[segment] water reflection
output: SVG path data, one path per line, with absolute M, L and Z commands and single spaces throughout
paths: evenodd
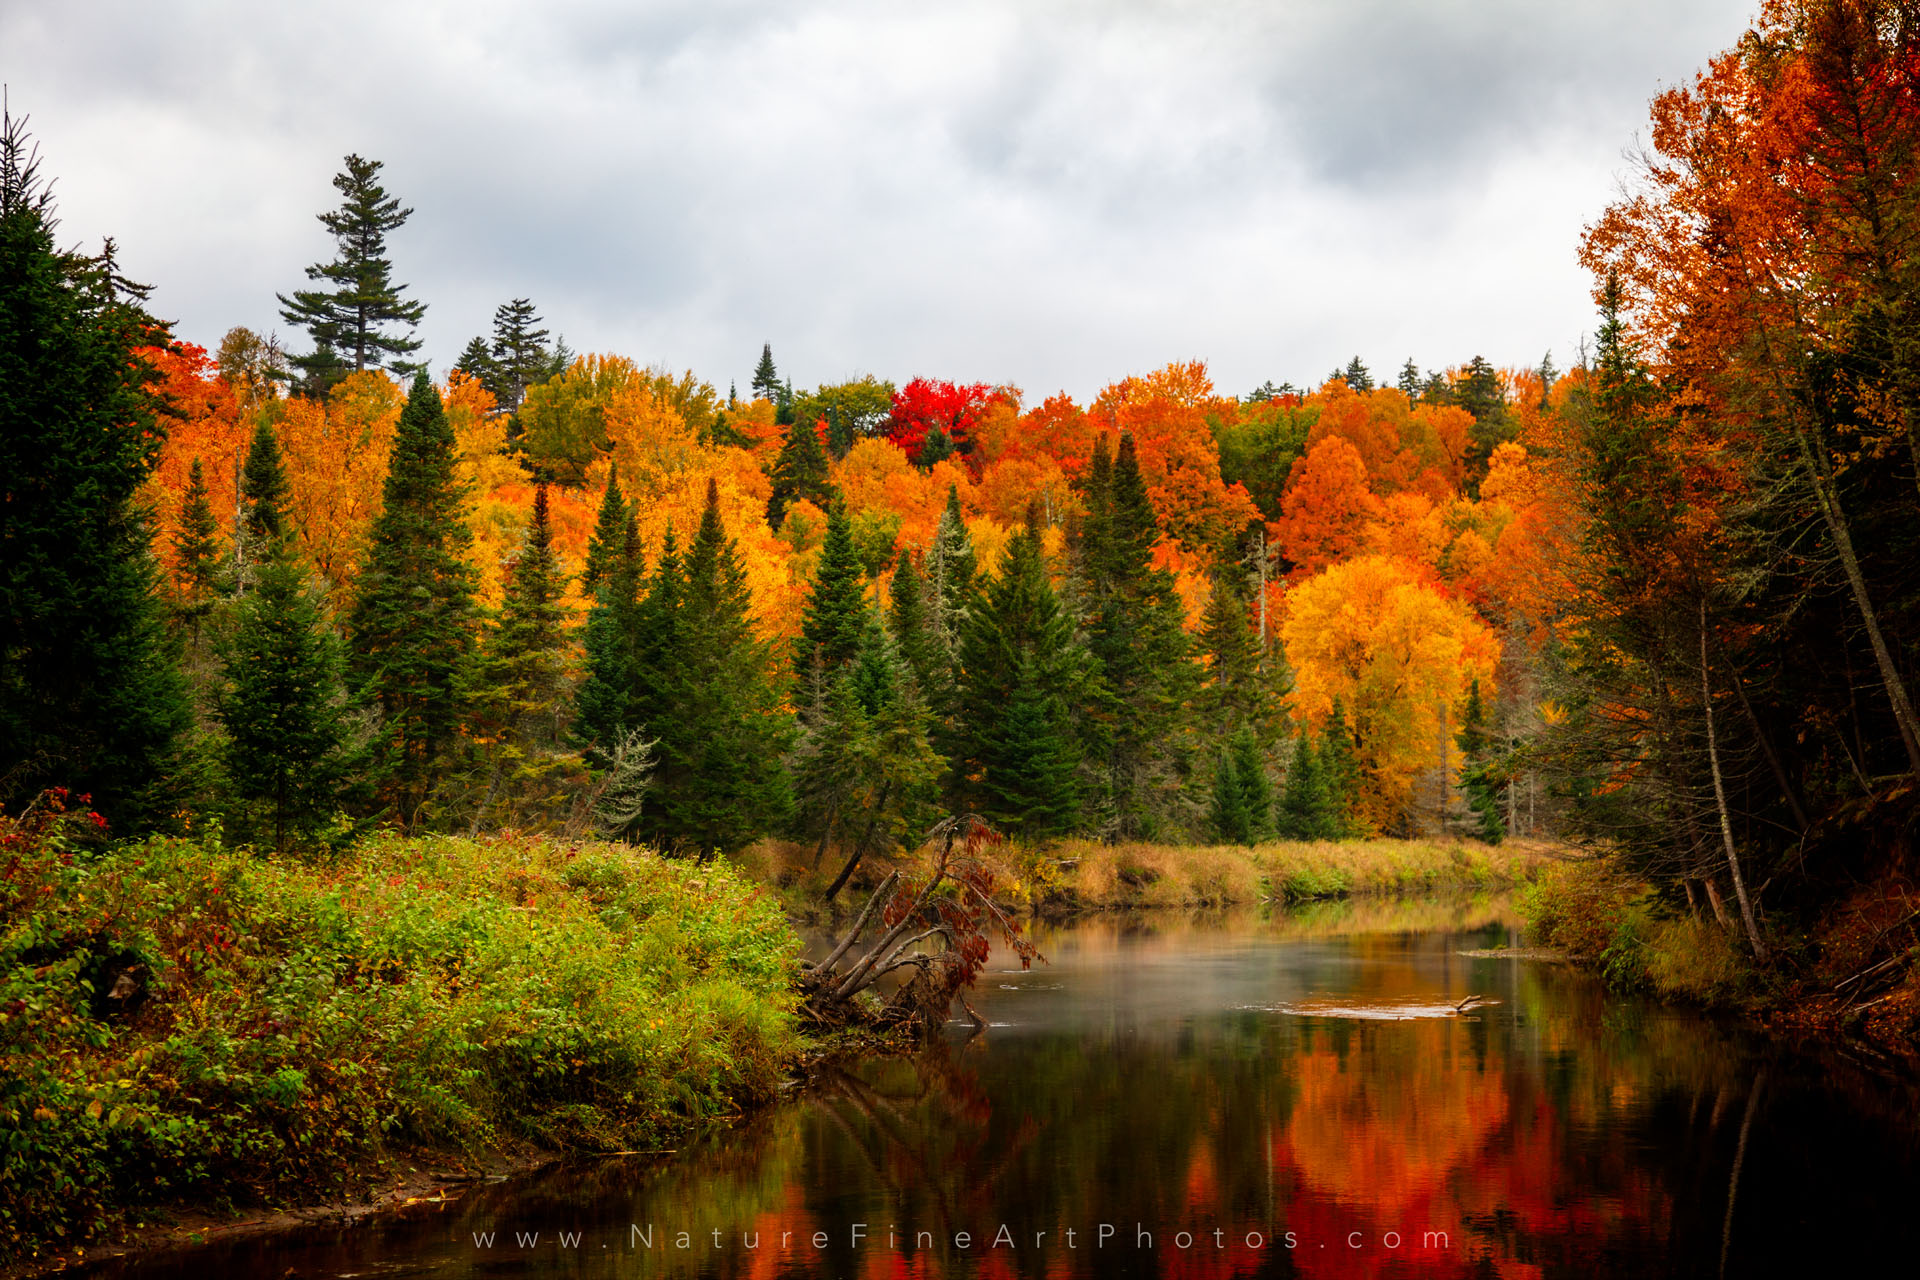
M 995 1027 L 909 1059 L 827 1070 L 791 1103 L 661 1162 L 607 1161 L 471 1194 L 455 1205 L 359 1231 L 240 1245 L 143 1274 L 691 1276 L 1603 1276 L 1905 1274 L 1920 1240 L 1911 1209 L 1919 1184 L 1909 1095 L 1693 1017 L 1607 998 L 1589 981 L 1554 966 L 1462 954 L 1511 940 L 1502 903 L 1349 904 L 1305 913 L 1104 918 L 1038 930 L 1047 966 L 996 965 L 973 1002 Z M 1347 1008 L 1455 1004 L 1475 992 L 1501 1001 L 1465 1015 L 1393 1020 L 1314 1015 L 1314 1001 Z

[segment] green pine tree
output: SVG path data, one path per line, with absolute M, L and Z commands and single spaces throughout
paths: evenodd
M 181 615 L 197 624 L 204 616 L 218 589 L 220 566 L 224 559 L 220 544 L 218 524 L 212 505 L 200 458 L 195 457 L 190 464 L 188 488 L 183 498 L 174 539 L 177 583 Z
M 488 634 L 478 668 L 474 737 L 480 745 L 486 783 L 472 826 L 477 829 L 492 815 L 502 824 L 522 830 L 552 822 L 565 795 L 568 689 L 563 602 L 566 578 L 553 544 L 547 486 L 540 484 L 522 547 L 509 568 L 501 607 Z
M 464 557 L 472 539 L 462 511 L 466 488 L 457 479 L 454 435 L 435 387 L 422 371 L 416 375 L 395 433 L 381 511 L 373 524 L 349 622 L 350 669 L 359 693 L 377 704 L 382 717 L 383 796 L 400 825 L 411 830 L 427 819 L 427 800 L 449 764 L 448 756 L 471 706 L 467 683 L 475 634 L 474 574 Z
M 1245 806 L 1244 791 L 1232 755 L 1223 751 L 1219 756 L 1213 781 L 1209 819 L 1214 837 L 1218 842 L 1248 845 L 1253 843 L 1251 822 Z
M 1298 840 L 1337 839 L 1342 829 L 1328 793 L 1326 775 L 1319 750 L 1315 747 L 1311 735 L 1303 730 L 1295 742 L 1295 749 L 1289 769 L 1277 827 L 1282 837 Z
M 1422 382 L 1422 376 L 1418 367 L 1410 356 L 1403 366 L 1398 376 L 1397 387 L 1412 402 L 1419 402 Z
M 1230 740 L 1228 750 L 1241 800 L 1240 806 L 1247 824 L 1248 844 L 1271 835 L 1273 823 L 1273 789 L 1267 774 L 1265 758 L 1251 726 L 1243 725 Z
M 1375 387 L 1374 380 L 1369 370 L 1357 354 L 1340 374 L 1350 389 L 1356 392 L 1365 393 L 1373 391 Z
M 1079 541 L 1079 585 L 1085 646 L 1094 663 L 1085 718 L 1087 736 L 1100 765 L 1106 834 L 1113 839 L 1134 839 L 1151 833 L 1169 787 L 1171 742 L 1195 674 L 1189 658 L 1183 608 L 1170 571 L 1153 565 L 1152 552 L 1160 535 L 1139 469 L 1132 434 L 1123 434 L 1110 468 L 1097 450 L 1088 474 L 1087 515 Z
M 478 381 L 492 392 L 498 382 L 499 370 L 494 360 L 487 339 L 475 335 L 464 347 L 452 368 Z M 499 394 L 495 391 L 496 403 Z
M 836 502 L 829 508 L 827 527 L 817 572 L 806 604 L 795 654 L 795 671 L 801 680 L 829 678 L 859 653 L 866 613 L 865 576 L 855 549 L 851 520 L 843 503 Z
M 753 397 L 777 403 L 782 399 L 783 387 L 772 356 L 770 342 L 764 344 L 762 353 L 750 383 Z
M 1463 756 L 1460 784 L 1478 818 L 1479 835 L 1490 843 L 1499 843 L 1506 834 L 1500 807 L 1500 771 L 1492 757 L 1492 741 L 1486 725 L 1487 718 L 1478 678 L 1474 678 L 1458 719 L 1461 726 L 1454 739 Z
M 1084 656 L 1074 643 L 1072 622 L 1062 608 L 1050 582 L 1038 535 L 1030 528 L 1015 534 L 1004 552 L 1000 575 L 988 581 L 960 626 L 958 719 L 964 757 L 979 780 L 975 789 L 979 808 L 1004 831 L 1040 837 L 1070 831 L 1080 823 L 1079 751 L 1069 712 L 1083 679 Z
M 262 414 L 256 426 L 242 470 L 240 486 L 243 503 L 243 537 L 249 562 L 270 559 L 274 548 L 289 532 L 284 510 L 289 488 L 276 435 L 268 415 Z
M 1246 575 L 1230 565 L 1215 575 L 1199 641 L 1209 660 L 1198 704 L 1210 730 L 1224 737 L 1250 726 L 1264 743 L 1272 738 L 1278 710 L 1270 674 L 1263 670 L 1258 639 L 1250 619 Z
M 638 705 L 642 667 L 640 648 L 642 604 L 642 557 L 637 526 L 632 515 L 619 498 L 616 484 L 610 484 L 594 549 L 590 547 L 588 567 L 598 566 L 584 631 L 585 673 L 575 695 L 573 733 L 595 768 L 606 769 L 630 734 L 642 728 L 644 708 Z M 658 570 L 659 578 L 670 580 L 678 568 L 670 542 Z
M 701 526 L 687 552 L 671 650 L 659 655 L 654 682 L 665 712 L 645 727 L 657 740 L 657 764 L 642 823 L 661 845 L 700 854 L 735 851 L 757 836 L 784 825 L 792 808 L 791 784 L 782 760 L 791 738 L 791 719 L 774 684 L 775 664 L 768 644 L 755 635 L 748 615 L 749 597 L 735 546 L 722 527 L 716 483 L 710 480 Z
M 1358 814 L 1361 780 L 1361 772 L 1353 734 L 1348 724 L 1343 703 L 1336 697 L 1323 728 L 1319 750 L 1321 771 L 1332 821 L 1332 838 L 1343 838 L 1360 834 L 1362 826 Z
M 552 355 L 547 345 L 549 330 L 539 327 L 541 319 L 528 298 L 516 298 L 497 307 L 493 320 L 493 334 L 489 352 L 493 380 L 487 384 L 501 410 L 516 415 L 529 387 L 546 380 Z
M 976 567 L 976 558 L 955 485 L 950 484 L 947 501 L 926 554 L 924 569 L 932 626 L 950 652 L 957 647 L 959 630 L 972 591 Z
M 156 375 L 138 353 L 168 337 L 114 270 L 109 253 L 90 259 L 56 249 L 52 203 L 24 129 L 8 115 L 0 115 L 0 475 L 6 491 L 0 518 L 0 805 L 16 814 L 46 787 L 63 786 L 87 795 L 119 832 L 137 832 L 171 812 L 179 743 L 192 718 L 170 633 L 137 494 L 164 440 L 150 385 Z
M 225 689 L 218 706 L 225 733 L 225 773 L 228 789 L 243 810 L 242 829 L 258 830 L 281 854 L 351 832 L 341 813 L 364 762 L 345 690 L 341 644 L 304 566 L 294 558 L 288 539 L 270 542 L 266 561 L 258 567 L 253 590 L 240 602 L 234 631 L 223 649 Z
M 424 317 L 425 304 L 401 298 L 407 287 L 393 283 L 384 240 L 412 215 L 377 182 L 382 163 L 348 155 L 345 169 L 332 182 L 343 198 L 339 209 L 317 216 L 338 244 L 335 260 L 307 267 L 307 277 L 330 287 L 297 291 L 290 297 L 278 294 L 283 320 L 306 329 L 316 345 L 315 352 L 290 361 L 302 372 L 309 393 L 325 392 L 343 374 L 391 364 L 399 372 L 412 368 L 400 362 L 419 349 L 422 341 L 410 335 Z
M 619 483 L 617 464 L 610 464 L 608 482 L 589 543 L 581 577 L 582 589 L 590 595 L 605 578 L 626 548 L 627 528 L 631 513 Z
M 772 485 L 768 508 L 769 525 L 779 527 L 793 502 L 805 499 L 825 507 L 831 501 L 834 491 L 829 478 L 828 462 L 813 423 L 796 421 L 789 425 L 771 475 Z

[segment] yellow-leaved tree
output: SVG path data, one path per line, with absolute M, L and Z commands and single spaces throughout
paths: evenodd
M 1496 636 L 1465 604 L 1436 585 L 1418 569 L 1389 556 L 1365 555 L 1335 565 L 1289 591 L 1281 638 L 1295 675 L 1293 715 L 1315 727 L 1322 725 L 1338 697 L 1353 725 L 1364 777 L 1359 814 L 1375 829 L 1393 828 L 1406 810 L 1416 774 L 1438 764 L 1453 727 L 1451 714 L 1477 679 L 1484 699 L 1492 696 L 1499 648 Z

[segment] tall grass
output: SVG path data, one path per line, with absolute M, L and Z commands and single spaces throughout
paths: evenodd
M 771 1095 L 796 1044 L 792 1007 L 797 944 L 774 900 L 724 866 L 671 862 L 632 847 L 522 839 L 376 838 L 334 867 L 263 858 L 210 841 L 157 839 L 100 856 L 15 834 L 0 852 L 0 1253 L 89 1236 L 143 1201 L 306 1201 L 348 1186 L 394 1150 L 428 1146 L 471 1153 L 507 1138 L 564 1148 L 629 1149 L 660 1145 L 693 1124 Z

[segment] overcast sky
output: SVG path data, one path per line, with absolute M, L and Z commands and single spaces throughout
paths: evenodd
M 63 242 L 117 236 L 129 274 L 155 283 L 157 310 L 210 348 L 234 324 L 289 334 L 273 300 L 333 249 L 314 215 L 337 200 L 330 182 L 348 151 L 384 161 L 384 183 L 417 211 L 390 243 L 397 278 L 428 304 L 424 352 L 440 374 L 504 299 L 524 294 L 577 351 L 613 351 L 745 387 L 763 340 L 797 387 L 868 372 L 1019 384 L 1032 402 L 1061 388 L 1084 400 L 1107 382 L 1179 359 L 1207 359 L 1222 390 L 1241 393 L 1266 380 L 1316 381 L 1356 352 L 1388 377 L 1408 356 L 1433 369 L 1482 353 L 1500 364 L 1534 364 L 1549 347 L 1563 367 L 1592 322 L 1589 284 L 1573 260 L 1579 233 L 1615 191 L 1651 96 L 1739 38 L 1750 0 L 1276 0 L 1269 3 L 1037 0 L 959 4 L 699 0 L 502 3 L 0 0 L 0 71 L 55 177 Z

